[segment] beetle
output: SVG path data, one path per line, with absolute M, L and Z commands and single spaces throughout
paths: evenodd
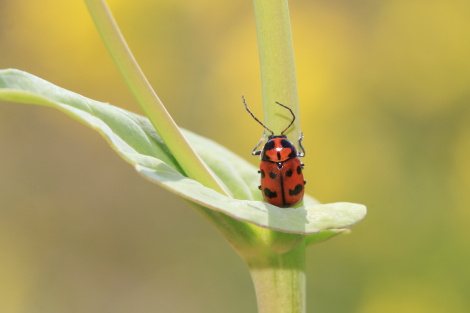
M 261 162 L 259 171 L 261 178 L 261 184 L 259 187 L 266 202 L 279 207 L 290 207 L 295 205 L 302 201 L 304 193 L 304 187 L 306 182 L 303 177 L 303 169 L 304 165 L 298 157 L 305 157 L 305 150 L 302 144 L 303 134 L 301 132 L 298 142 L 301 152 L 299 152 L 293 143 L 287 139 L 285 132 L 291 127 L 295 120 L 295 115 L 290 108 L 278 102 L 275 103 L 287 109 L 292 114 L 292 119 L 289 125 L 278 135 L 274 135 L 274 132 L 257 119 L 247 106 L 244 96 L 242 96 L 243 103 L 249 114 L 265 129 L 271 134 L 261 150 L 257 150 L 265 140 L 265 134 L 252 151 L 252 155 L 260 155 Z

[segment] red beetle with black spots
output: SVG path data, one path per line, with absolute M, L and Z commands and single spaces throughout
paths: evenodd
M 305 151 L 302 145 L 303 134 L 301 134 L 298 143 L 302 152 L 299 152 L 293 143 L 289 141 L 284 133 L 291 127 L 295 120 L 295 116 L 290 108 L 276 101 L 276 103 L 290 111 L 293 117 L 291 123 L 278 135 L 276 135 L 260 121 L 258 120 L 248 108 L 243 96 L 242 98 L 246 109 L 254 119 L 266 129 L 270 134 L 267 141 L 262 150 L 257 150 L 264 140 L 264 136 L 252 152 L 253 155 L 260 155 L 261 161 L 259 172 L 261 176 L 261 184 L 259 187 L 266 202 L 279 207 L 290 207 L 296 205 L 303 199 L 305 182 L 302 172 L 304 166 L 298 157 L 305 157 Z

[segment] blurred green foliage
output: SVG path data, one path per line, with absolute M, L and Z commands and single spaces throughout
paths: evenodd
M 351 232 L 308 250 L 308 312 L 402 313 L 469 312 L 470 208 L 470 2 L 461 0 L 309 1 L 292 1 L 291 11 L 306 155 L 307 192 L 323 202 L 348 201 L 366 204 L 370 210 L 367 218 Z M 255 298 L 247 269 L 225 241 L 200 217 L 176 197 L 141 179 L 129 166 L 120 160 L 98 135 L 56 111 L 15 104 L 0 105 L 0 312 L 256 312 Z M 246 94 L 256 114 L 261 116 L 261 90 L 252 3 L 248 1 L 112 1 L 108 1 L 135 55 L 156 90 L 179 125 L 214 139 L 256 163 L 250 153 L 263 131 L 243 110 L 239 95 Z M 0 68 L 12 67 L 24 70 L 86 96 L 139 112 L 98 36 L 84 5 L 79 1 L 55 1 L 27 2 L 4 0 L 0 4 Z M 184 233 L 174 227 L 178 223 L 186 225 Z

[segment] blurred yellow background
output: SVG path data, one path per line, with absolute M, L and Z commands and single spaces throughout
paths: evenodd
M 413 313 L 470 312 L 470 193 L 470 2 L 462 0 L 307 1 L 299 0 L 290 3 L 306 155 L 307 192 L 323 202 L 347 201 L 367 204 L 369 215 L 347 235 L 308 249 L 308 311 L 338 313 Z M 244 263 L 213 228 L 178 198 L 140 178 L 95 132 L 52 109 L 5 103 L 0 104 L 0 312 L 14 313 L 35 312 L 172 312 L 213 313 L 257 312 L 254 291 Z M 132 1 L 114 0 L 108 2 L 133 52 L 156 90 L 179 125 L 213 139 L 257 164 L 250 152 L 263 131 L 244 110 L 240 96 L 244 93 L 256 114 L 261 116 L 261 93 L 256 38 L 251 1 Z M 94 99 L 107 102 L 135 112 L 140 111 L 106 52 L 82 1 L 0 1 L 0 68 L 17 68 Z

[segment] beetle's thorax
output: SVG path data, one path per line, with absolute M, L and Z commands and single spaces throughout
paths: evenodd
M 280 162 L 284 162 L 292 158 L 297 157 L 297 150 L 292 142 L 289 141 L 285 135 L 280 135 L 276 136 L 274 135 L 270 135 L 262 151 L 261 156 L 262 161 L 274 162 L 278 163 Z

